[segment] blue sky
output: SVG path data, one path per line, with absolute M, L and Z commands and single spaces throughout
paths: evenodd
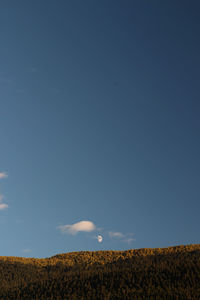
M 124 249 L 148 247 L 162 247 L 180 244 L 199 243 L 200 177 L 200 107 L 199 96 L 200 44 L 199 1 L 106 1 L 64 1 L 40 0 L 2 1 L 0 5 L 0 203 L 0 230 L 1 240 L 0 255 L 45 257 L 64 252 L 84 250 Z

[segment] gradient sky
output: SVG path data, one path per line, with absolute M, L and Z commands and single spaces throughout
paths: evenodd
M 0 255 L 45 257 L 64 252 L 84 250 L 124 249 L 148 247 L 162 247 L 180 244 L 199 243 L 200 213 L 200 81 L 200 20 L 200 1 L 103 0 L 99 1 L 89 0 L 42 0 L 3 0 L 0 4 L 0 232 L 1 239 Z

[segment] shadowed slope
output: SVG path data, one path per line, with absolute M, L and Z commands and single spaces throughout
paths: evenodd
M 90 252 L 86 251 L 61 254 L 49 258 L 43 259 L 8 257 L 0 257 L 0 299 L 186 299 L 200 299 L 200 245 L 189 245 L 187 246 L 179 246 L 160 249 L 141 249 L 122 251 L 104 251 Z

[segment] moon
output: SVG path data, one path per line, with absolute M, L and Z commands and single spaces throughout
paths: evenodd
M 103 237 L 100 235 L 99 236 L 98 234 L 97 239 L 100 244 L 103 240 Z

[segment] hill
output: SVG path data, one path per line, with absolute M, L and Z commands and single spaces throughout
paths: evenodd
M 200 299 L 200 244 L 196 245 L 192 245 L 150 249 L 141 249 L 122 251 L 101 251 L 91 252 L 85 251 L 62 254 L 43 259 L 11 257 L 0 257 L 0 299 L 33 299 L 37 300 L 58 299 L 62 300 L 69 299 L 111 299 L 115 300 L 120 299 L 148 299 L 152 300 L 161 299 L 168 299 L 195 300 Z

